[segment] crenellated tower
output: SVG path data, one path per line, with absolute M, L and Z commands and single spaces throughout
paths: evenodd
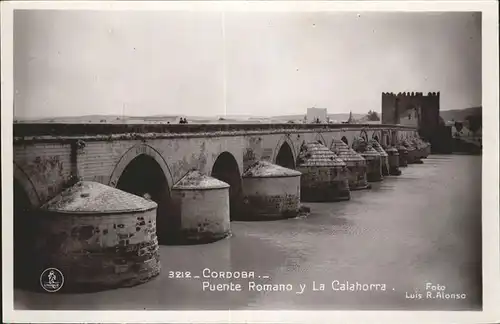
M 399 124 L 411 113 L 415 112 L 416 117 L 415 124 L 418 128 L 421 137 L 428 141 L 433 142 L 433 138 L 437 133 L 439 126 L 440 96 L 440 92 L 430 92 L 425 95 L 421 92 L 385 93 L 382 93 L 382 124 Z

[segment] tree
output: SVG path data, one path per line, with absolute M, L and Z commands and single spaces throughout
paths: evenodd
M 377 112 L 375 111 L 370 110 L 367 115 L 367 119 L 370 121 L 380 121 L 380 119 Z
M 467 120 L 469 124 L 469 129 L 473 132 L 474 136 L 478 130 L 482 127 L 482 114 L 478 115 L 470 115 L 466 117 L 466 121 Z

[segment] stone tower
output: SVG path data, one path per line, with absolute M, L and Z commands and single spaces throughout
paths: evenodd
M 421 92 L 406 92 L 397 94 L 391 93 L 382 93 L 382 124 L 401 124 L 401 118 L 409 111 L 414 109 L 419 111 L 418 129 L 421 137 L 432 143 L 434 138 L 438 131 L 439 127 L 440 96 L 440 92 L 429 92 L 426 96 Z

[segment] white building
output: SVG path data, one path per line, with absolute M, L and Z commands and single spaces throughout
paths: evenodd
M 327 109 L 325 108 L 308 108 L 307 111 L 307 122 L 310 123 L 315 123 L 318 119 L 320 123 L 327 123 Z

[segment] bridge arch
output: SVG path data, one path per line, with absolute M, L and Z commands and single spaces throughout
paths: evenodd
M 369 139 L 367 131 L 364 129 L 363 128 L 360 132 L 360 135 L 359 136 L 367 142 L 368 142 Z
M 156 222 L 158 239 L 160 243 L 165 243 L 171 239 L 171 235 L 174 235 L 176 230 L 180 228 L 180 220 L 174 219 L 168 214 L 171 206 L 170 193 L 170 188 L 172 181 L 171 174 L 164 159 L 159 152 L 149 145 L 143 143 L 134 146 L 125 153 L 120 160 L 114 170 L 110 178 L 109 185 L 124 191 L 153 200 L 158 204 Z
M 297 156 L 296 149 L 295 151 L 295 146 L 291 139 L 288 135 L 285 135 L 280 138 L 274 150 L 272 159 L 273 163 L 286 167 L 289 167 L 287 165 L 291 165 L 290 160 L 290 153 L 293 164 L 293 168 L 295 168 L 295 163 Z M 284 165 L 280 163 L 286 163 Z
M 35 208 L 40 206 L 42 202 L 38 194 L 35 189 L 35 187 L 33 183 L 25 172 L 14 162 L 13 168 L 14 178 L 14 186 L 17 183 L 18 186 L 23 189 L 24 194 L 26 194 L 31 207 Z
M 315 136 L 315 141 L 319 141 L 322 145 L 329 147 L 327 142 L 321 133 L 316 133 Z
M 378 143 L 382 144 L 383 142 L 382 143 L 383 137 L 383 135 L 381 131 L 375 130 L 377 131 L 373 131 L 372 135 L 372 139 L 376 140 Z
M 218 155 L 215 161 L 211 171 L 211 176 L 224 182 L 230 185 L 229 191 L 230 205 L 230 215 L 231 219 L 234 219 L 240 205 L 240 199 L 242 196 L 242 184 L 241 175 L 237 161 L 231 153 L 224 151 Z
M 296 154 L 294 146 L 292 140 L 287 136 L 283 136 L 279 141 L 274 151 L 273 163 L 288 168 L 295 169 Z
M 349 146 L 349 142 L 346 136 L 342 136 L 341 140 L 348 146 Z
M 144 143 L 139 144 L 135 145 L 122 155 L 122 156 L 115 167 L 112 173 L 109 182 L 109 186 L 116 187 L 117 183 L 125 169 L 134 159 L 141 155 L 145 155 L 150 157 L 156 161 L 158 165 L 162 170 L 164 175 L 166 178 L 170 188 L 173 182 L 172 174 L 171 173 L 166 162 L 160 153 L 156 149 L 149 145 Z
M 291 169 L 295 169 L 296 165 L 295 162 L 295 158 L 292 149 L 288 143 L 284 142 L 279 150 L 274 163 L 281 166 Z

